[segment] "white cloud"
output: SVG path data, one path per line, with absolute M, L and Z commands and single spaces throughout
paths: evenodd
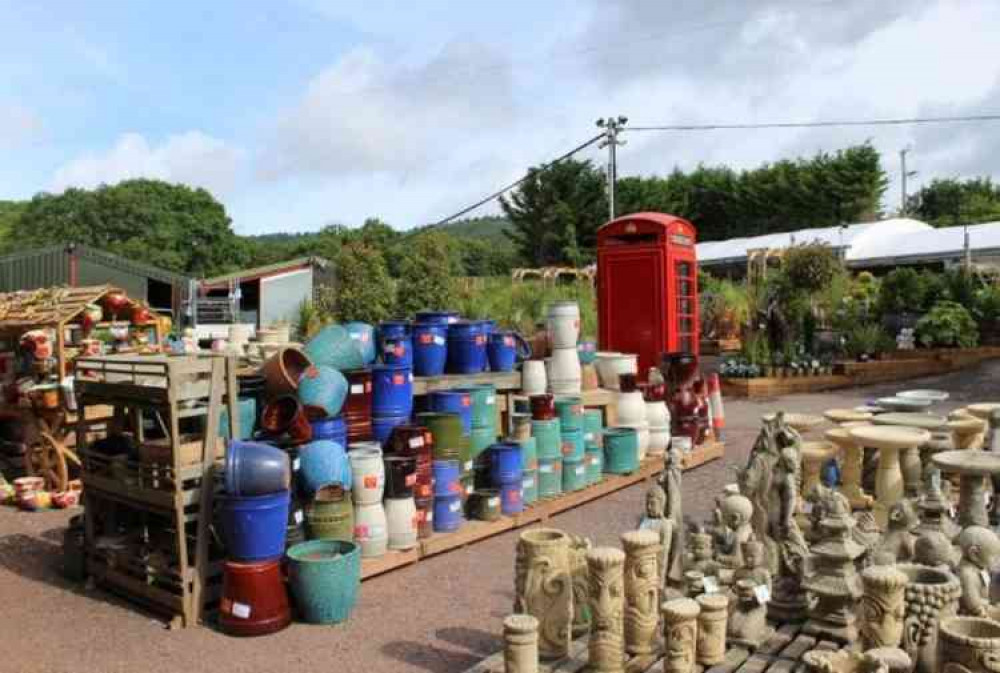
M 21 105 L 14 103 L 6 103 L 0 102 L 0 148 L 10 148 L 19 147 L 39 137 L 43 131 L 43 124 L 41 118 L 33 111 Z
M 69 187 L 93 188 L 101 184 L 111 184 L 131 178 L 153 178 L 203 187 L 217 195 L 226 194 L 232 190 L 238 178 L 244 153 L 223 141 L 198 131 L 190 131 L 185 133 L 171 136 L 158 146 L 153 145 L 140 133 L 127 133 L 120 136 L 113 146 L 105 152 L 81 157 L 70 161 L 56 170 L 51 184 L 52 190 L 61 191 Z

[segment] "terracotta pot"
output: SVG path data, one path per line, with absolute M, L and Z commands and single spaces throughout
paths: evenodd
M 148 307 L 141 305 L 135 305 L 132 307 L 131 318 L 131 322 L 134 324 L 146 324 L 152 320 L 152 315 Z
M 105 295 L 101 302 L 105 309 L 114 315 L 123 310 L 129 305 L 129 300 L 127 296 L 124 292 L 114 291 Z
M 263 366 L 262 371 L 267 381 L 268 392 L 273 396 L 295 393 L 298 387 L 298 382 L 304 372 L 311 366 L 311 362 L 304 352 L 294 347 L 285 347 L 278 350 Z
M 556 417 L 555 396 L 551 394 L 530 395 L 531 415 L 534 420 L 550 420 Z
M 255 563 L 246 563 L 229 561 L 224 564 L 223 592 L 219 612 L 219 625 L 221 630 L 229 635 L 242 636 L 257 636 L 276 632 L 288 626 L 291 621 L 291 616 L 287 594 L 281 575 L 279 559 Z

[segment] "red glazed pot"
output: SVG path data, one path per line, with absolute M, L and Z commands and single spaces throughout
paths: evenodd
M 152 320 L 152 315 L 150 311 L 147 307 L 140 305 L 135 305 L 132 307 L 131 320 L 132 324 L 146 324 Z
M 533 395 L 529 397 L 532 418 L 535 420 L 550 420 L 556 418 L 555 397 L 551 394 L 540 394 L 538 395 Z
M 261 416 L 261 427 L 270 434 L 279 436 L 287 434 L 292 441 L 298 443 L 307 442 L 312 439 L 312 427 L 301 403 L 294 396 L 289 395 L 278 398 L 265 406 Z
M 372 374 L 370 369 L 354 369 L 343 372 L 348 382 L 348 392 L 342 412 L 343 419 L 346 425 L 348 442 L 351 443 L 373 439 L 371 416 L 372 394 Z
M 287 593 L 281 576 L 280 559 L 261 562 L 250 563 L 227 561 L 224 565 L 223 595 L 220 603 L 219 618 L 220 629 L 225 633 L 236 636 L 258 636 L 276 632 L 288 626 L 291 621 L 291 615 Z

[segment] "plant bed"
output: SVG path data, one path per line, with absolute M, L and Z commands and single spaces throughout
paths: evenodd
M 771 377 L 762 377 L 722 380 L 722 391 L 724 396 L 739 398 L 759 399 L 797 393 L 812 392 L 847 387 L 853 384 L 850 378 L 842 375 L 830 374 L 831 375 Z

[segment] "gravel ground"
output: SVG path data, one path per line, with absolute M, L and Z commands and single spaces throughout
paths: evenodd
M 103 673 L 284 671 L 307 665 L 309 669 L 374 673 L 458 673 L 500 648 L 501 619 L 510 611 L 513 598 L 513 561 L 516 530 L 364 582 L 358 607 L 348 623 L 334 627 L 295 624 L 281 633 L 258 639 L 233 639 L 207 627 L 168 632 L 160 621 L 98 589 L 88 590 L 62 579 L 59 571 L 61 536 L 70 514 L 64 512 L 26 513 L 0 507 L 0 673 L 99 671 Z M 953 393 L 946 408 L 1000 398 L 996 379 L 1000 372 L 1000 361 L 956 373 L 907 382 L 809 395 L 796 395 L 763 402 L 729 401 L 727 405 L 726 457 L 684 475 L 684 513 L 704 518 L 721 486 L 734 480 L 734 469 L 744 463 L 763 412 L 781 410 L 809 412 L 854 405 L 904 387 L 937 387 Z M 643 485 L 637 485 L 553 518 L 549 525 L 589 537 L 597 544 L 616 544 L 620 533 L 634 525 L 642 507 Z

